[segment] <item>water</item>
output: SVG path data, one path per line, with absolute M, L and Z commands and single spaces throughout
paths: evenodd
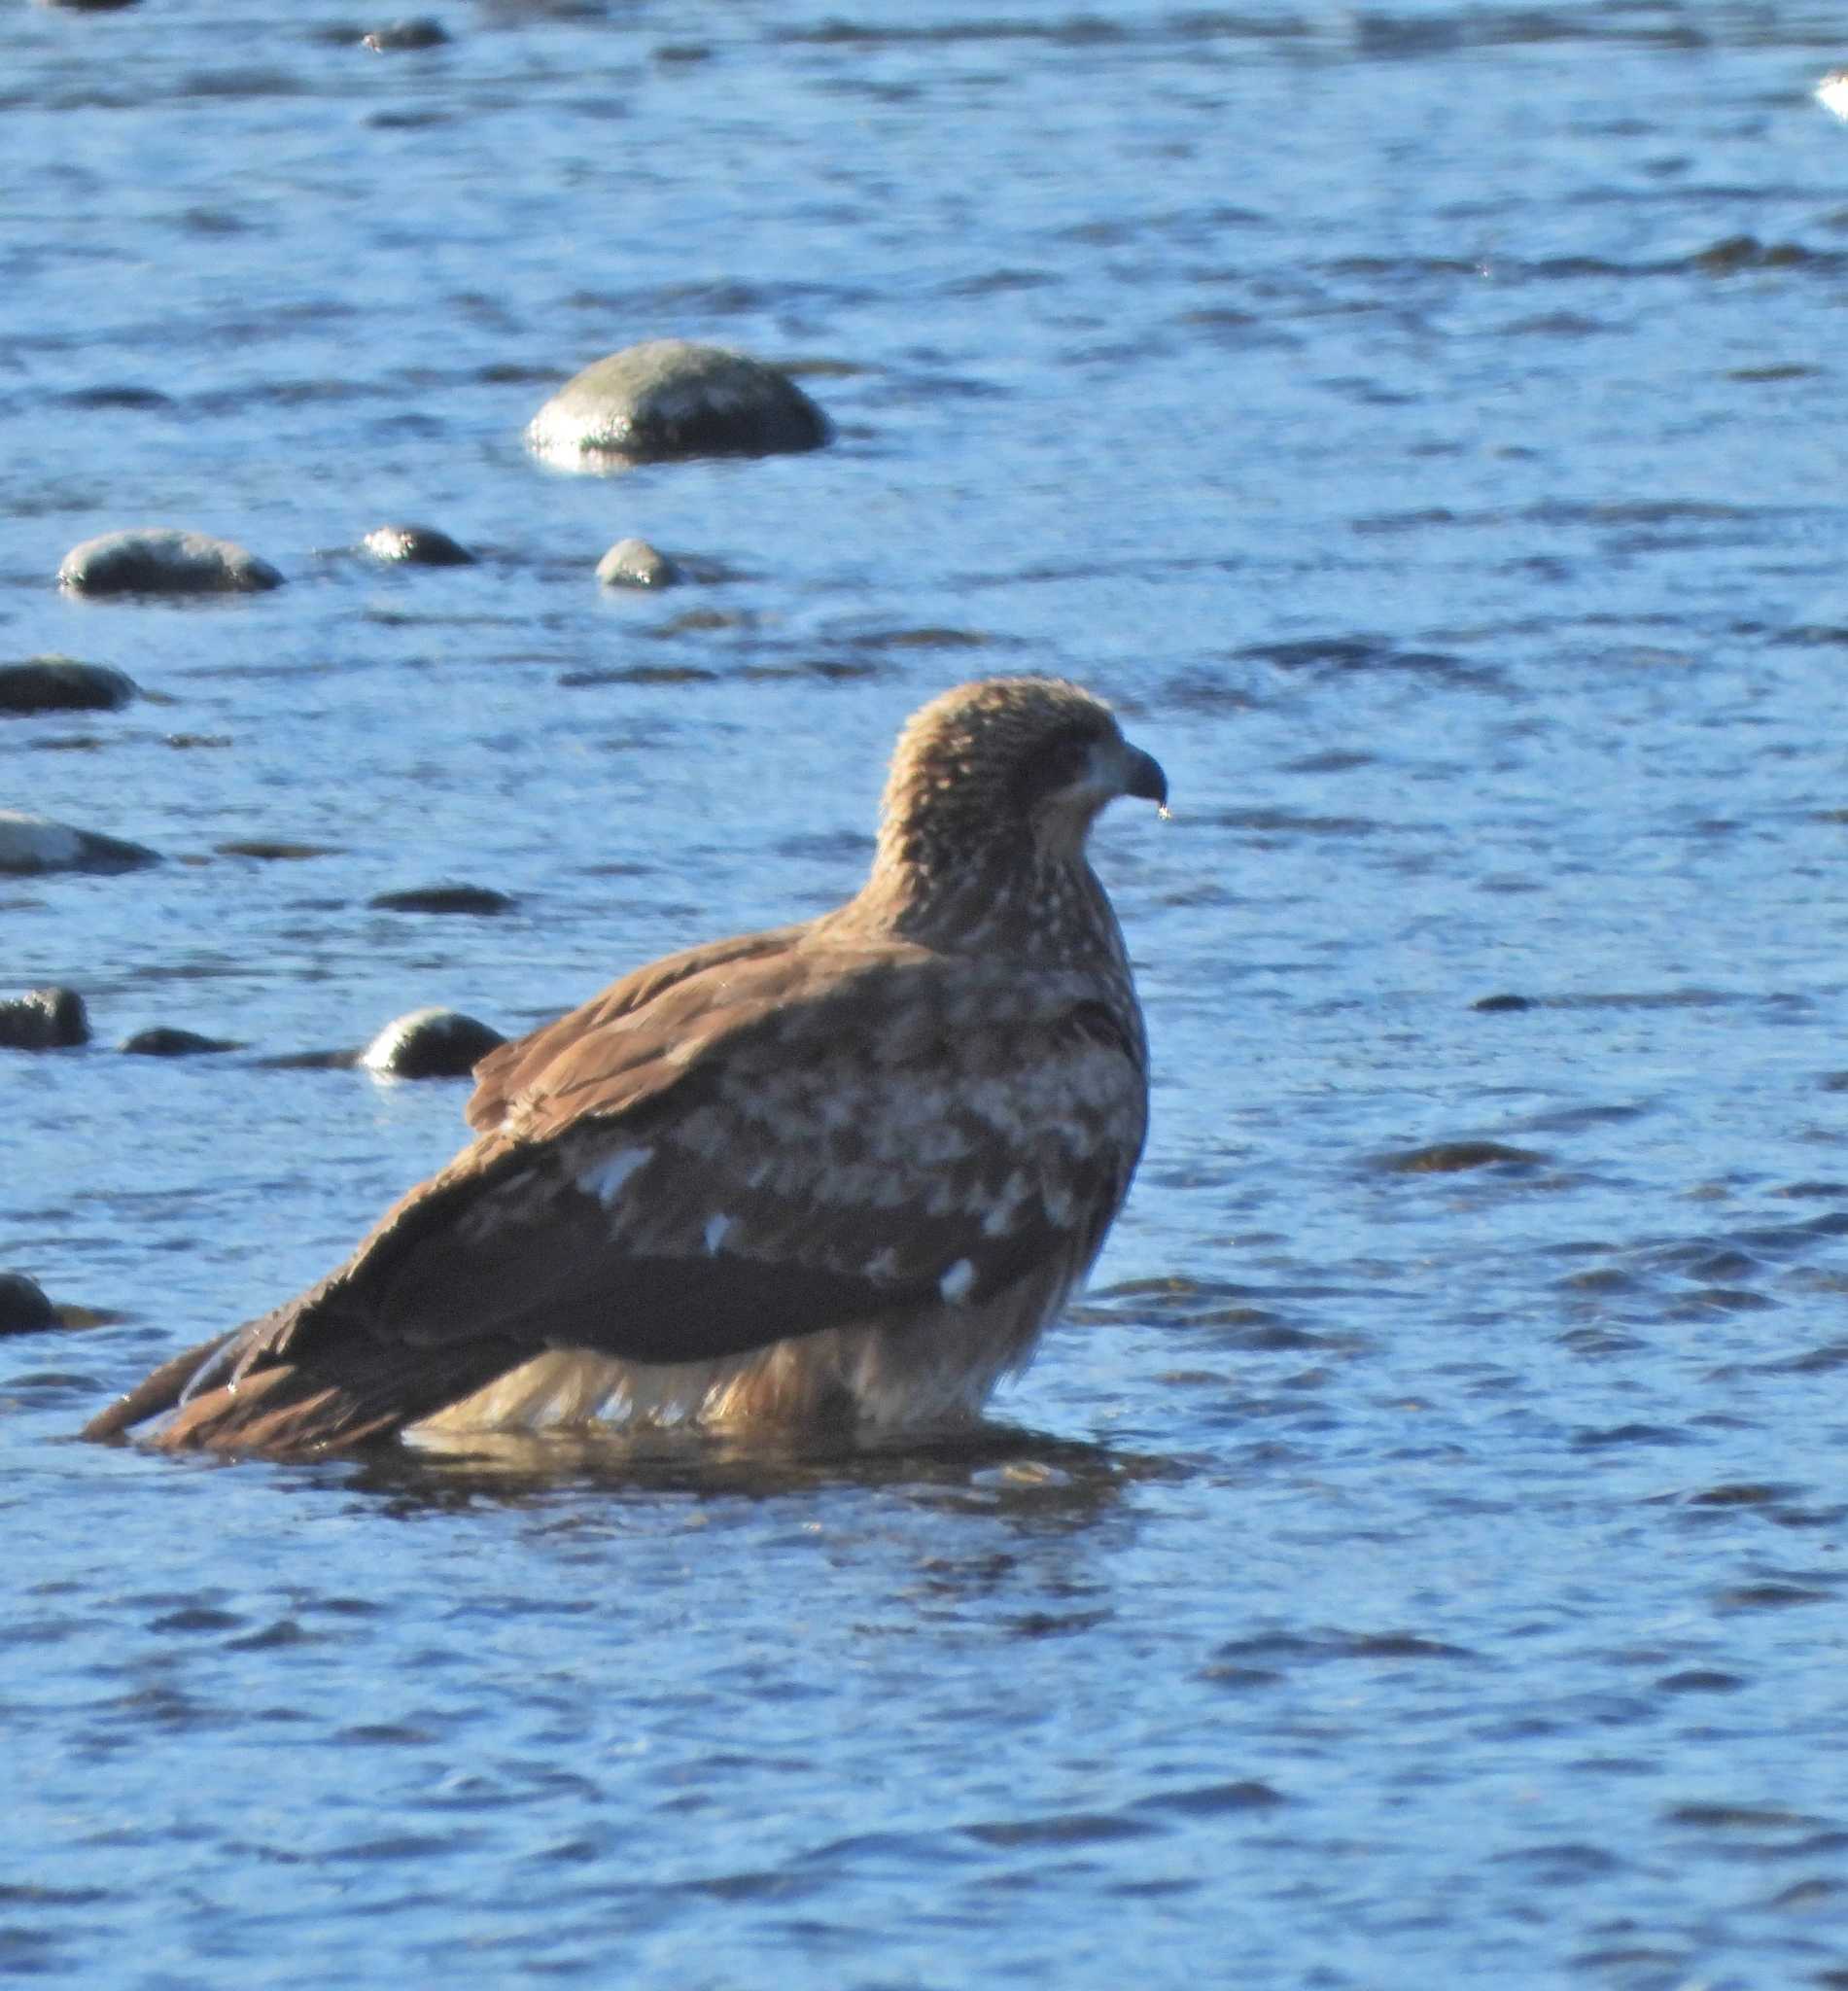
M 8 1062 L 0 1256 L 103 1325 L 0 1344 L 10 1598 L 0 1659 L 11 1798 L 0 1835 L 0 1974 L 137 1987 L 568 1981 L 659 1986 L 1574 1985 L 1596 1991 L 1848 1983 L 1842 1602 L 1845 1120 L 1840 332 L 1848 287 L 1848 134 L 1808 93 L 1844 57 L 1832 10 L 1759 4 L 1086 9 L 456 6 L 445 49 L 374 56 L 346 8 L 149 4 L 105 16 L 18 7 L 0 18 L 0 655 L 60 649 L 128 671 L 151 696 L 124 712 L 6 721 L 7 801 L 159 849 L 156 872 L 4 886 L 7 983 L 81 988 L 96 1043 Z M 315 1276 L 459 1140 L 461 1091 L 259 1062 L 344 1045 L 427 1000 L 524 1028 L 670 946 L 822 908 L 856 884 L 891 732 L 942 684 L 1019 668 L 1064 670 L 1111 695 L 1170 774 L 1178 821 L 1120 808 L 1098 845 L 1137 961 L 1158 1072 L 1148 1159 L 1086 1303 L 998 1407 L 993 1445 L 855 1460 L 726 1454 L 217 1466 L 68 1443 L 83 1417 L 169 1348 L 245 1317 Z M 531 463 L 519 431 L 554 384 L 597 354 L 661 332 L 721 340 L 796 367 L 840 431 L 817 455 L 575 478 Z M 144 521 L 228 533 L 289 575 L 275 595 L 205 609 L 74 604 L 50 579 L 77 541 Z M 384 573 L 349 551 L 373 525 L 437 524 L 483 555 L 469 571 Z M 595 558 L 639 532 L 714 576 L 660 597 L 599 592 Z M 513 893 L 497 920 L 374 912 L 374 893 L 444 881 Z M 170 1065 L 112 1048 L 155 1022 L 238 1039 L 245 1051 Z M 293 860 L 227 854 L 254 838 L 312 847 Z

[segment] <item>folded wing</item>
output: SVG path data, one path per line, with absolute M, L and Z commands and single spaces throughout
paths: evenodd
M 1087 1268 L 1125 1194 L 1142 1143 L 1146 1097 L 1140 1027 L 1078 972 L 1023 973 L 904 946 L 819 945 L 789 928 L 662 961 L 483 1064 L 471 1117 L 487 1131 L 445 1170 L 400 1201 L 346 1265 L 298 1300 L 160 1373 L 91 1426 L 99 1436 L 177 1404 L 163 1442 L 243 1447 L 349 1443 L 430 1415 L 546 1348 L 576 1347 L 648 1364 L 698 1363 L 837 1326 L 922 1319 L 945 1306 L 977 1307 L 1054 1262 Z

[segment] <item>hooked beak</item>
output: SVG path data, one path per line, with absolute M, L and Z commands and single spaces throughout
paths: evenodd
M 1166 813 L 1168 792 L 1166 775 L 1160 764 L 1146 752 L 1126 744 L 1127 760 L 1124 771 L 1123 791 L 1126 795 L 1155 802 L 1159 810 Z

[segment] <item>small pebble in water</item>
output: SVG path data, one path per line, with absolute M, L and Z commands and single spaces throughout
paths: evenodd
M 152 1026 L 135 1032 L 123 1039 L 119 1048 L 123 1053 L 150 1057 L 176 1058 L 240 1048 L 231 1041 L 213 1038 L 187 1030 L 166 1026 Z
M 674 584 L 681 577 L 680 569 L 645 540 L 630 537 L 615 542 L 604 554 L 597 567 L 597 577 L 604 585 L 657 589 Z
M 475 556 L 447 534 L 437 529 L 415 525 L 386 525 L 372 530 L 361 542 L 363 550 L 381 562 L 437 567 L 474 564 Z
M 447 44 L 450 38 L 440 22 L 426 16 L 401 21 L 365 33 L 361 45 L 375 52 L 426 50 Z

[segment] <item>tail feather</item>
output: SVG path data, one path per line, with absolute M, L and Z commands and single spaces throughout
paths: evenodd
M 238 1330 L 215 1337 L 172 1357 L 153 1371 L 136 1387 L 116 1399 L 87 1422 L 79 1435 L 85 1440 L 103 1441 L 122 1436 L 134 1426 L 176 1407 L 190 1382 L 200 1368 L 235 1341 Z
M 293 1306 L 176 1355 L 91 1420 L 81 1435 L 97 1441 L 122 1437 L 154 1419 L 165 1419 L 142 1436 L 160 1450 L 299 1455 L 348 1450 L 391 1435 L 490 1382 L 521 1360 L 521 1350 L 499 1338 L 482 1337 L 433 1349 L 381 1339 L 352 1318 L 317 1317 L 314 1334 L 296 1344 L 305 1310 Z

